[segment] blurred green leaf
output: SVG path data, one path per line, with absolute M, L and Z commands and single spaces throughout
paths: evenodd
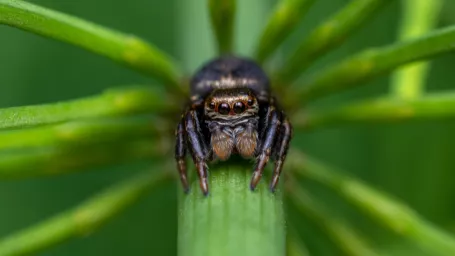
M 257 46 L 255 55 L 258 62 L 263 62 L 274 53 L 279 46 L 293 30 L 297 26 L 299 21 L 303 18 L 315 0 L 280 0 L 275 9 L 269 18 L 260 38 Z
M 27 2 L 16 0 L 0 0 L 0 24 L 4 24 L 15 27 L 47 37 L 69 43 L 109 58 L 131 68 L 153 76 L 171 88 L 180 90 L 179 83 L 180 75 L 172 61 L 168 56 L 155 47 L 134 36 L 121 33 L 66 14 L 44 8 Z
M 455 118 L 455 93 L 449 92 L 445 93 L 434 93 L 420 98 L 409 100 L 404 100 L 388 97 L 371 100 L 365 100 L 360 102 L 352 103 L 343 106 L 320 109 L 308 109 L 297 112 L 293 118 L 294 127 L 298 129 L 312 129 L 343 124 L 369 123 L 374 124 L 378 123 L 399 122 L 414 120 L 427 120 Z
M 289 92 L 293 92 L 289 96 L 294 104 L 298 103 L 300 104 L 311 101 L 326 95 L 361 85 L 365 82 L 394 69 L 402 65 L 410 62 L 432 58 L 436 55 L 453 51 L 455 48 L 455 26 L 451 26 L 446 28 L 437 30 L 422 37 L 416 39 L 398 43 L 388 46 L 380 48 L 367 50 L 348 58 L 340 63 L 331 66 L 319 72 L 311 78 L 306 79 L 304 83 L 292 86 Z
M 140 174 L 126 181 L 124 181 L 91 198 L 73 209 L 61 213 L 49 219 L 23 230 L 6 237 L 0 240 L 0 256 L 9 256 L 26 255 L 37 252 L 74 237 L 82 237 L 86 236 L 94 231 L 107 221 L 118 214 L 143 196 L 149 190 L 164 182 L 168 176 L 162 171 L 155 170 L 154 172 L 148 172 Z
M 391 0 L 352 0 L 343 8 L 319 26 L 299 43 L 295 52 L 291 54 L 287 60 L 283 62 L 282 68 L 276 73 L 277 81 L 289 83 L 308 68 L 311 64 L 328 51 L 332 50 L 342 43 L 355 31 L 361 26 L 365 24 L 368 19 L 373 17 L 376 12 L 384 5 Z
M 364 213 L 390 230 L 415 242 L 424 248 L 441 255 L 455 255 L 455 238 L 451 235 L 440 229 L 423 219 L 415 212 L 410 208 L 387 195 L 370 187 L 362 182 L 316 160 L 306 155 L 302 155 L 294 150 L 289 158 L 291 163 L 288 166 L 297 174 L 302 177 L 314 180 L 324 185 L 333 190 Z
M 219 55 L 233 53 L 234 33 L 234 24 L 236 8 L 236 0 L 208 0 L 211 19 L 212 27 L 214 31 L 215 36 L 218 48 Z

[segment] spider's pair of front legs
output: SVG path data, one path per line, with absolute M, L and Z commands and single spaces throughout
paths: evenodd
M 259 139 L 255 153 L 256 162 L 249 189 L 254 190 L 259 182 L 265 167 L 271 157 L 275 161 L 275 165 L 270 188 L 273 193 L 278 183 L 289 144 L 292 134 L 292 129 L 288 120 L 281 111 L 276 110 L 274 106 L 268 107 L 266 117 L 261 121 L 265 124 L 259 133 Z M 176 150 L 175 155 L 180 178 L 185 192 L 189 192 L 189 186 L 185 160 L 187 145 L 188 145 L 199 177 L 200 187 L 204 195 L 207 195 L 209 191 L 208 186 L 207 162 L 211 160 L 213 156 L 212 150 L 208 146 L 202 133 L 200 119 L 197 110 L 191 109 L 184 114 L 176 130 Z

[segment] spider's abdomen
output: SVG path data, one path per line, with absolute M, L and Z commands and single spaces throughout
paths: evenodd
M 191 81 L 190 86 L 191 101 L 194 103 L 199 102 L 209 95 L 213 90 L 220 89 L 247 88 L 251 90 L 260 101 L 268 101 L 270 92 L 269 80 L 266 74 L 256 63 L 250 60 L 231 56 L 227 56 L 213 60 L 204 65 L 194 76 Z

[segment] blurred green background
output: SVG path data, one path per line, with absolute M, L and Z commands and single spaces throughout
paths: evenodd
M 318 158 L 344 169 L 406 202 L 428 220 L 451 232 L 455 233 L 455 156 L 455 122 L 451 120 L 398 124 L 337 127 L 296 135 L 293 144 Z M 1 25 L 0 30 L 0 107 L 5 107 L 43 103 L 69 99 L 94 94 L 112 86 L 139 83 L 154 84 L 152 80 L 83 50 Z M 103 25 L 143 37 L 171 55 L 190 73 L 203 62 L 214 56 L 214 49 L 204 0 L 133 0 L 128 2 L 115 0 L 36 0 L 32 2 L 90 20 Z M 174 183 L 152 193 L 99 231 L 85 238 L 73 240 L 43 253 L 42 255 L 176 255 L 177 199 Z M 94 172 L 84 172 L 49 178 L 39 178 L 16 181 L 0 181 L 0 236 L 4 236 L 73 206 L 111 184 L 144 167 L 146 162 L 107 168 Z M 341 47 L 320 61 L 309 72 L 365 48 L 385 45 L 394 42 L 401 12 L 399 1 L 394 2 L 384 8 Z M 314 184 L 306 184 L 319 198 L 338 214 L 347 218 L 367 236 L 378 249 L 398 255 L 412 254 L 423 255 L 411 245 L 376 226 L 330 193 Z M 246 55 L 250 53 L 271 8 L 276 1 L 251 0 L 238 3 L 237 45 L 241 54 Z M 349 1 L 346 0 L 319 0 L 277 56 L 277 64 L 309 30 Z M 339 253 L 315 226 L 296 213 L 291 208 L 289 212 L 291 224 L 297 227 L 308 247 L 316 255 L 335 255 Z M 455 77 L 455 54 L 449 54 L 435 59 L 428 80 L 428 91 L 454 89 Z M 316 104 L 339 104 L 345 101 L 385 94 L 388 90 L 388 76 L 370 82 L 367 86 L 320 101 Z M 438 26 L 445 26 L 455 21 L 455 0 L 446 0 Z

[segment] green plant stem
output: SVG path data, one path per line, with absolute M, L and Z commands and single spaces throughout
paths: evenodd
M 437 30 L 420 38 L 403 42 L 380 48 L 367 50 L 325 69 L 303 83 L 292 87 L 289 95 L 291 104 L 301 104 L 335 92 L 345 90 L 357 86 L 380 75 L 410 62 L 432 58 L 436 55 L 453 51 L 455 48 L 455 26 L 451 26 L 446 28 Z
M 141 173 L 133 178 L 115 185 L 74 208 L 28 228 L 13 234 L 0 240 L 0 256 L 9 256 L 26 255 L 40 251 L 74 237 L 83 237 L 93 232 L 108 220 L 117 215 L 140 198 L 145 195 L 147 191 L 163 182 L 168 177 L 165 172 L 157 170 L 154 172 Z
M 16 0 L 0 0 L 0 24 L 4 24 L 71 44 L 109 58 L 131 68 L 153 76 L 171 88 L 180 90 L 179 85 L 180 74 L 173 63 L 171 59 L 155 47 L 134 36 L 121 33 L 95 24 L 72 16 L 38 6 L 27 2 Z
M 289 83 L 302 73 L 315 61 L 322 55 L 340 45 L 355 31 L 361 26 L 366 23 L 366 20 L 373 17 L 376 12 L 384 5 L 391 0 L 352 0 L 343 8 L 318 27 L 298 45 L 297 50 L 285 61 L 283 66 L 276 76 L 278 81 Z
M 14 107 L 10 108 L 0 109 L 0 129 L 9 128 L 19 128 L 47 124 L 57 123 L 77 119 L 127 115 L 141 113 L 158 113 L 162 112 L 167 113 L 174 111 L 178 108 L 178 104 L 173 103 L 171 99 L 162 93 L 152 88 L 144 87 L 132 87 L 123 89 L 110 89 L 99 95 L 70 101 L 32 106 Z
M 84 145 L 60 146 L 37 147 L 2 153 L 0 153 L 0 179 L 6 179 L 53 175 L 68 173 L 75 171 L 79 171 L 99 167 L 112 166 L 121 163 L 164 157 L 168 152 L 167 147 L 152 139 L 141 138 L 143 139 L 100 143 L 88 143 Z
M 207 197 L 203 196 L 199 188 L 198 181 L 193 181 L 190 194 L 181 196 L 179 211 L 179 228 L 178 251 L 180 256 L 188 256 L 195 255 L 200 256 L 213 255 L 222 256 L 226 255 L 273 256 L 283 256 L 285 252 L 285 226 L 281 192 L 271 193 L 268 188 L 268 181 L 265 176 L 255 192 L 250 191 L 249 186 L 251 175 L 251 165 L 242 166 L 218 164 L 210 169 L 210 193 Z
M 280 0 L 269 18 L 267 23 L 258 43 L 255 54 L 257 62 L 263 63 L 268 57 L 272 56 L 275 51 L 293 30 L 297 26 L 299 21 L 303 18 L 315 0 Z
M 296 129 L 312 129 L 319 128 L 331 125 L 365 123 L 380 123 L 399 122 L 413 120 L 455 118 L 455 93 L 436 93 L 413 100 L 403 100 L 388 97 L 371 100 L 367 100 L 334 108 L 322 109 L 308 109 L 297 112 L 293 117 L 293 124 Z
M 373 256 L 377 255 L 364 240 L 364 239 L 357 234 L 354 229 L 340 220 L 330 214 L 328 210 L 320 204 L 307 192 L 303 189 L 299 188 L 296 184 L 292 183 L 286 184 L 286 188 L 289 193 L 285 193 L 300 212 L 312 220 L 324 230 L 328 236 L 340 249 L 344 254 L 342 255 L 353 256 Z
M 430 1 L 424 0 L 402 0 L 403 6 L 403 14 L 400 27 L 399 36 L 400 41 L 407 40 L 421 36 L 425 34 L 432 29 L 436 25 L 443 1 L 441 0 L 434 0 Z M 422 62 L 408 65 L 396 71 L 392 78 L 392 83 L 391 87 L 393 95 L 399 98 L 406 99 L 413 99 L 419 97 L 424 89 L 424 85 L 429 69 L 429 62 Z
M 378 191 L 358 180 L 321 163 L 314 159 L 299 153 L 294 150 L 292 155 L 287 158 L 293 160 L 288 166 L 297 174 L 302 177 L 311 179 L 320 183 L 332 189 L 345 199 L 376 221 L 392 231 L 409 239 L 414 241 L 424 248 L 443 255 L 455 255 L 455 238 L 447 233 L 439 229 L 420 217 L 417 213 L 405 205 Z
M 157 137 L 165 132 L 170 131 L 170 127 L 162 120 L 158 118 L 149 116 L 137 116 L 139 117 L 97 119 L 93 119 L 78 121 L 71 121 L 67 123 L 52 125 L 42 126 L 26 129 L 0 131 L 0 153 L 13 149 L 15 150 L 25 148 L 50 146 L 54 145 L 62 147 L 68 147 L 71 145 L 84 145 L 90 143 L 99 143 L 116 141 L 128 139 L 139 138 L 143 139 Z
M 234 35 L 234 24 L 236 8 L 236 0 L 208 0 L 209 7 L 212 27 L 213 28 L 217 43 L 219 55 L 233 53 Z

